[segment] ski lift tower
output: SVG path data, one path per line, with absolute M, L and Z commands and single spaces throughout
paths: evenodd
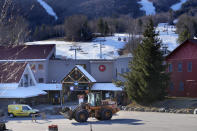
M 81 46 L 74 45 L 69 47 L 71 48 L 68 50 L 73 51 L 74 49 L 75 53 L 75 61 L 77 58 L 77 51 L 83 50 L 81 48 Z
M 100 46 L 100 59 L 102 59 L 102 48 L 104 48 L 103 44 L 104 46 L 104 44 L 101 43 L 107 40 L 103 39 L 99 39 L 101 40 L 97 40 L 94 42 L 99 42 Z

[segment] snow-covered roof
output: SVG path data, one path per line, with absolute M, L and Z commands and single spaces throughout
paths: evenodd
M 78 65 L 75 66 L 88 78 L 91 82 L 96 82 L 96 80 L 85 70 L 82 66 Z
M 132 58 L 134 56 L 130 53 L 127 54 L 123 55 L 122 55 L 118 57 L 117 56 L 117 60 L 119 58 Z
M 0 89 L 14 89 L 18 87 L 18 83 L 0 83 Z
M 114 84 L 112 83 L 96 83 L 92 86 L 91 90 L 96 90 L 109 91 L 122 91 L 122 88 L 118 87 Z
M 18 87 L 18 84 L 16 83 L 12 84 L 0 84 L 0 98 L 26 98 L 33 97 L 41 95 L 43 95 L 47 94 L 46 92 L 39 89 L 33 86 L 31 87 Z
M 26 61 L 30 62 L 28 61 L 32 62 L 37 61 L 35 62 L 40 61 L 46 61 L 46 59 L 24 59 L 12 60 L 6 59 L 8 60 L 0 60 L 0 62 L 28 62 Z
M 62 84 L 38 84 L 35 86 L 44 91 L 47 90 L 62 90 Z

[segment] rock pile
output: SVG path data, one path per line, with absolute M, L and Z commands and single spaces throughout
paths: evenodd
M 125 111 L 132 111 L 147 112 L 156 112 L 171 113 L 175 113 L 188 114 L 192 114 L 194 113 L 194 109 L 177 109 L 163 108 L 148 107 L 134 107 L 122 106 L 121 109 Z M 196 110 L 196 115 L 197 113 L 197 108 Z

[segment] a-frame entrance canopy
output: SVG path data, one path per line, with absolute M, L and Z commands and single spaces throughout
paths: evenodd
M 76 65 L 69 73 L 62 81 L 63 87 L 67 93 L 67 91 L 82 91 L 89 90 L 96 81 L 82 66 L 78 65 Z

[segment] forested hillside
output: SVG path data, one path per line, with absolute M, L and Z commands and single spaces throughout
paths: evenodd
M 137 3 L 138 0 L 95 0 L 71 0 L 73 1 L 67 0 L 46 0 L 47 3 L 52 6 L 55 12 L 56 12 L 60 19 L 60 21 L 65 20 L 63 19 L 67 16 L 70 16 L 76 14 L 82 14 L 88 16 L 88 18 L 93 18 L 104 17 L 108 16 L 109 17 L 117 17 L 121 15 L 128 15 L 135 18 L 140 16 L 144 15 L 144 12 L 139 9 L 141 5 Z
M 183 4 L 181 9 L 178 11 L 176 13 L 177 16 L 184 14 L 186 14 L 192 16 L 196 16 L 197 14 L 197 0 L 188 0 L 187 2 Z
M 46 11 L 40 4 L 37 0 L 8 0 L 13 2 L 13 6 L 10 10 L 16 14 L 11 13 L 14 15 L 20 15 L 30 22 L 30 25 L 54 24 L 56 24 L 63 23 L 65 19 L 69 16 L 81 14 L 86 16 L 89 18 L 87 19 L 92 19 L 102 17 L 111 17 L 116 18 L 122 16 L 126 16 L 124 15 L 131 17 L 136 18 L 146 15 L 145 11 L 141 10 L 142 5 L 138 2 L 141 0 L 85 0 L 41 0 L 47 3 L 54 11 L 57 15 L 58 16 L 58 20 L 57 21 L 52 17 L 54 16 L 49 15 Z M 171 6 L 181 1 L 179 0 L 150 0 L 148 1 L 152 2 L 156 9 L 156 13 L 167 12 L 170 10 Z M 175 14 L 180 15 L 184 13 L 188 13 L 192 15 L 196 13 L 196 9 L 197 1 L 195 0 L 188 0 L 183 6 L 183 7 Z M 5 0 L 1 0 L 0 3 L 0 7 L 2 8 Z
M 169 11 L 171 6 L 174 4 L 178 3 L 180 0 L 150 0 L 154 3 L 153 4 L 156 8 L 156 12 L 159 12 L 157 13 L 161 12 L 165 12 Z
M 168 23 L 172 24 L 175 19 L 184 14 L 191 16 L 196 16 L 197 8 L 197 0 L 71 0 L 4 0 L 0 0 L 0 6 L 1 10 L 0 15 L 0 36 L 1 44 L 14 43 L 22 43 L 25 41 L 41 40 L 54 38 L 59 37 L 63 37 L 67 40 L 85 41 L 90 40 L 94 37 L 93 33 L 100 33 L 103 35 L 111 35 L 114 33 L 126 33 L 135 31 L 139 34 L 143 31 L 143 27 L 146 23 L 149 18 L 150 14 L 156 26 L 159 23 Z M 104 29 L 99 29 L 99 25 Z M 100 22 L 102 18 L 103 22 Z M 101 32 L 99 31 L 104 30 Z

